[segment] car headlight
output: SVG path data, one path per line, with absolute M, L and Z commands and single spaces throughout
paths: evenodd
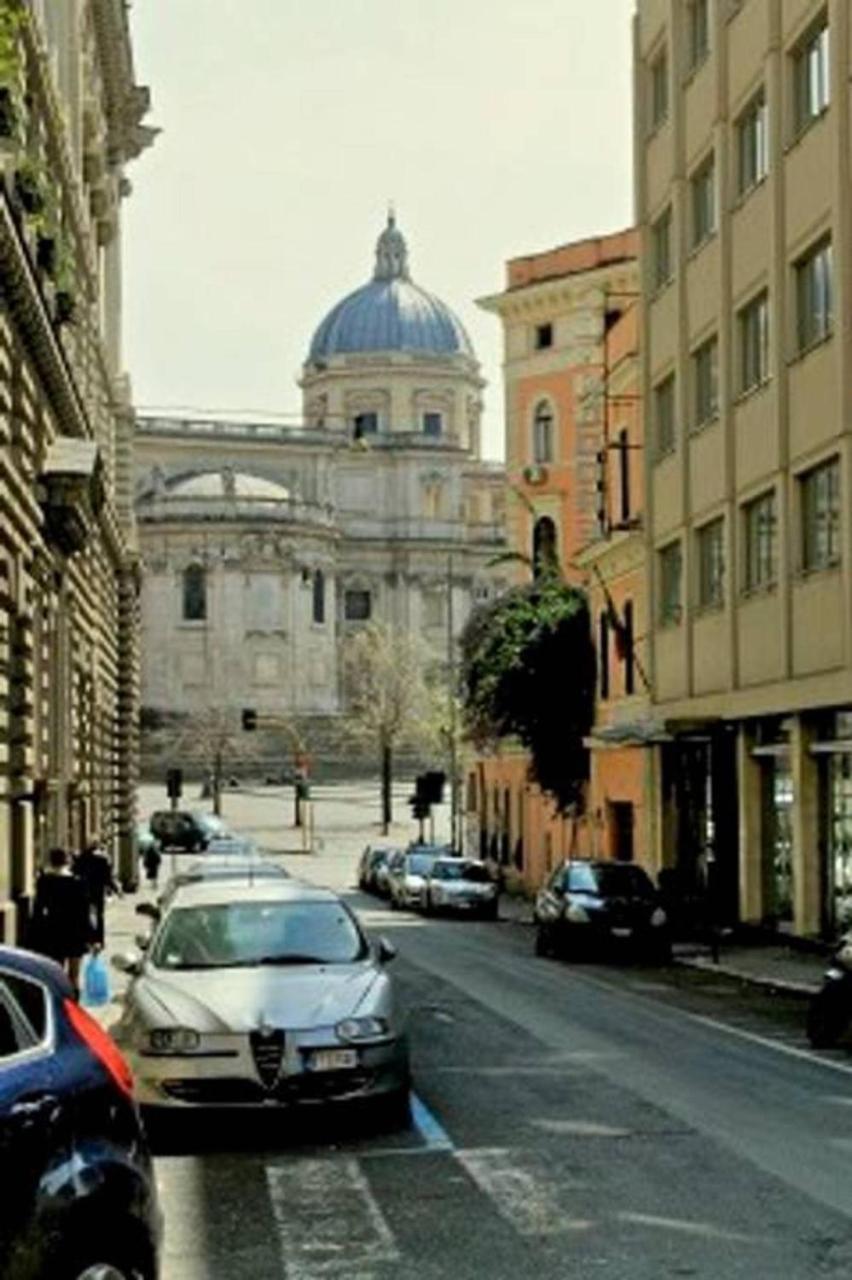
M 665 911 L 660 907 L 656 907 L 650 917 L 650 925 L 654 927 L 661 927 L 667 923 L 667 917 Z
M 149 1034 L 149 1052 L 157 1054 L 185 1054 L 197 1051 L 200 1045 L 200 1034 L 190 1028 L 178 1028 L 153 1029 Z
M 339 1038 L 348 1041 L 358 1041 L 379 1039 L 388 1035 L 389 1025 L 385 1018 L 374 1016 L 348 1018 L 338 1023 L 335 1029 Z
M 566 913 L 566 919 L 573 923 L 589 923 L 589 915 L 585 908 L 576 903 L 571 903 L 567 906 Z

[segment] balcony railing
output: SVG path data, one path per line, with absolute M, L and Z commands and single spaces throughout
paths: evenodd
M 313 525 L 323 529 L 333 529 L 336 523 L 333 509 L 328 505 L 315 504 L 299 499 L 283 499 L 260 497 L 215 497 L 182 495 L 144 499 L 137 504 L 136 512 L 139 523 L 169 523 L 173 521 L 202 522 L 297 523 Z

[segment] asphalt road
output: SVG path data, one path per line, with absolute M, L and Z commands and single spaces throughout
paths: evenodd
M 811 1054 L 801 1032 L 803 1005 L 793 998 L 756 994 L 707 974 L 564 964 L 532 957 L 532 931 L 523 925 L 423 920 L 352 892 L 351 899 L 371 934 L 383 933 L 399 948 L 395 968 L 410 1019 L 416 1092 L 413 1125 L 405 1132 L 381 1132 L 373 1117 L 328 1115 L 239 1117 L 174 1131 L 157 1163 L 167 1224 L 165 1280 L 348 1280 L 599 1277 L 622 1280 L 683 1276 L 762 1280 L 846 1279 L 852 1271 L 852 1058 L 847 1053 Z

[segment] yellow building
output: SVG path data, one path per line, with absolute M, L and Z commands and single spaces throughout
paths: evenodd
M 635 26 L 637 211 L 642 233 L 643 303 L 642 389 L 647 411 L 647 543 L 650 584 L 649 664 L 657 714 L 672 736 L 662 753 L 661 858 L 698 883 L 712 879 L 721 916 L 811 935 L 834 931 L 852 918 L 852 529 L 850 521 L 852 358 L 850 75 L 852 68 L 852 13 L 846 0 L 639 0 Z
M 126 877 L 132 876 L 137 704 L 137 560 L 132 505 L 132 417 L 120 353 L 120 204 L 129 189 L 123 169 L 153 137 L 140 122 L 148 108 L 148 92 L 135 83 L 126 8 L 121 0 L 5 0 L 0 6 L 0 283 L 4 304 L 0 322 L 0 881 L 0 941 L 22 936 L 39 857 L 54 842 L 76 847 L 94 833 L 104 838 Z

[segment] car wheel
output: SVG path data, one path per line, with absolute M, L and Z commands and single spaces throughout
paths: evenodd
M 388 1129 L 397 1130 L 409 1127 L 411 1120 L 410 1093 L 407 1086 L 377 1101 L 377 1108 L 378 1116 L 383 1127 Z
M 85 1270 L 78 1275 L 74 1280 L 130 1280 L 131 1277 L 138 1276 L 139 1272 L 130 1272 L 115 1267 L 110 1263 L 96 1263 L 91 1266 L 87 1266 Z

